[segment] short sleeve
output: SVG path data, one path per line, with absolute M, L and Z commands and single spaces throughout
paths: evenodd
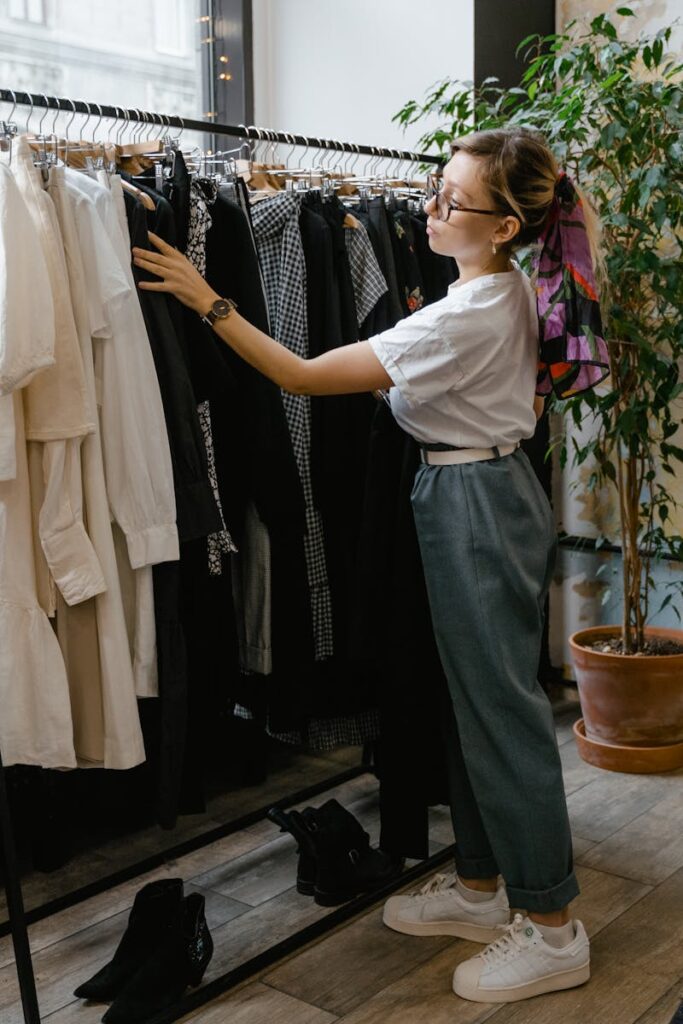
M 432 316 L 430 306 L 398 322 L 393 328 L 369 338 L 369 343 L 393 382 L 409 405 L 419 405 L 459 386 L 464 376 L 454 341 L 457 313 Z

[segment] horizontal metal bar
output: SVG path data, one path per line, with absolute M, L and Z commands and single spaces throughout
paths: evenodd
M 598 547 L 596 538 L 574 535 L 560 534 L 558 540 L 560 547 L 581 551 L 587 551 L 595 553 L 610 553 L 623 554 L 623 547 L 620 545 L 605 541 Z M 683 563 L 683 558 L 670 554 L 661 556 L 661 561 L 668 562 L 679 563 Z M 645 558 L 647 552 L 641 552 Z M 650 556 L 654 559 L 654 555 Z
M 423 154 L 386 147 L 380 147 L 320 138 L 252 126 L 219 124 L 208 120 L 186 119 L 178 116 L 83 101 L 5 89 L 0 89 L 0 100 L 18 105 L 80 113 L 101 117 L 182 129 L 252 140 L 310 147 L 319 149 L 437 165 L 443 165 L 443 158 L 432 154 Z
M 149 1019 L 145 1024 L 171 1024 L 229 991 L 238 985 L 313 941 L 319 939 L 355 916 L 381 902 L 395 891 L 415 881 L 453 859 L 455 847 L 451 845 L 406 871 L 392 882 L 378 891 L 357 897 L 319 920 L 304 928 L 190 993 L 169 1008 Z M 238 925 L 239 917 L 232 922 Z M 302 899 L 311 899 L 302 895 Z
M 361 764 L 295 793 L 272 800 L 264 806 L 192 838 L 161 851 L 104 877 L 36 907 L 25 909 L 26 923 L 31 924 L 51 916 L 136 877 L 211 844 L 216 841 L 255 824 L 266 818 L 266 812 L 274 803 L 285 809 L 299 803 L 306 802 L 317 796 L 364 774 L 370 770 L 368 766 Z M 7 935 L 11 929 L 10 919 L 0 923 L 0 937 Z

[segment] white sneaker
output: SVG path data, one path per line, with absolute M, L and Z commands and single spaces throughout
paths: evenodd
M 455 971 L 453 981 L 454 992 L 463 998 L 479 1002 L 511 1002 L 550 992 L 571 988 L 585 983 L 590 978 L 590 957 L 589 940 L 581 921 L 574 920 L 574 939 L 564 948 L 556 948 L 548 944 L 530 919 L 516 914 L 513 922 L 499 938 L 478 955 L 460 964 Z
M 404 934 L 419 936 L 449 935 L 477 942 L 489 943 L 502 934 L 509 923 L 509 907 L 504 884 L 500 881 L 497 891 L 490 900 L 475 902 L 467 900 L 456 888 L 457 875 L 453 874 L 438 874 L 417 892 L 390 897 L 384 905 L 383 920 L 385 925 Z

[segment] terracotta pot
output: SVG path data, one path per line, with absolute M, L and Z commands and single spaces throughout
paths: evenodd
M 603 760 L 611 762 L 600 765 L 622 771 L 669 770 L 683 763 L 683 653 L 674 655 L 622 655 L 590 650 L 581 645 L 612 637 L 620 631 L 617 626 L 601 626 L 577 632 L 570 637 L 570 646 L 575 669 L 583 717 L 582 733 L 587 741 L 579 744 L 581 755 L 592 763 L 599 763 L 597 751 L 601 745 L 623 748 L 621 760 L 613 750 Z M 650 626 L 645 635 L 671 639 L 683 644 L 683 631 Z M 673 764 L 661 748 L 677 747 L 678 751 Z M 642 767 L 628 766 L 637 762 Z

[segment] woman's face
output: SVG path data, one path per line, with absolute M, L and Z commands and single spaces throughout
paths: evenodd
M 424 205 L 428 216 L 427 229 L 430 246 L 436 253 L 452 257 L 464 263 L 475 263 L 490 259 L 492 252 L 492 243 L 501 244 L 510 237 L 507 221 L 515 225 L 514 218 L 505 215 L 495 216 L 463 210 L 450 210 L 447 221 L 440 220 L 437 213 L 436 199 L 432 198 Z M 491 211 L 495 211 L 495 204 L 480 178 L 481 159 L 459 149 L 445 166 L 443 176 L 443 194 L 448 203 L 456 203 L 463 207 Z

